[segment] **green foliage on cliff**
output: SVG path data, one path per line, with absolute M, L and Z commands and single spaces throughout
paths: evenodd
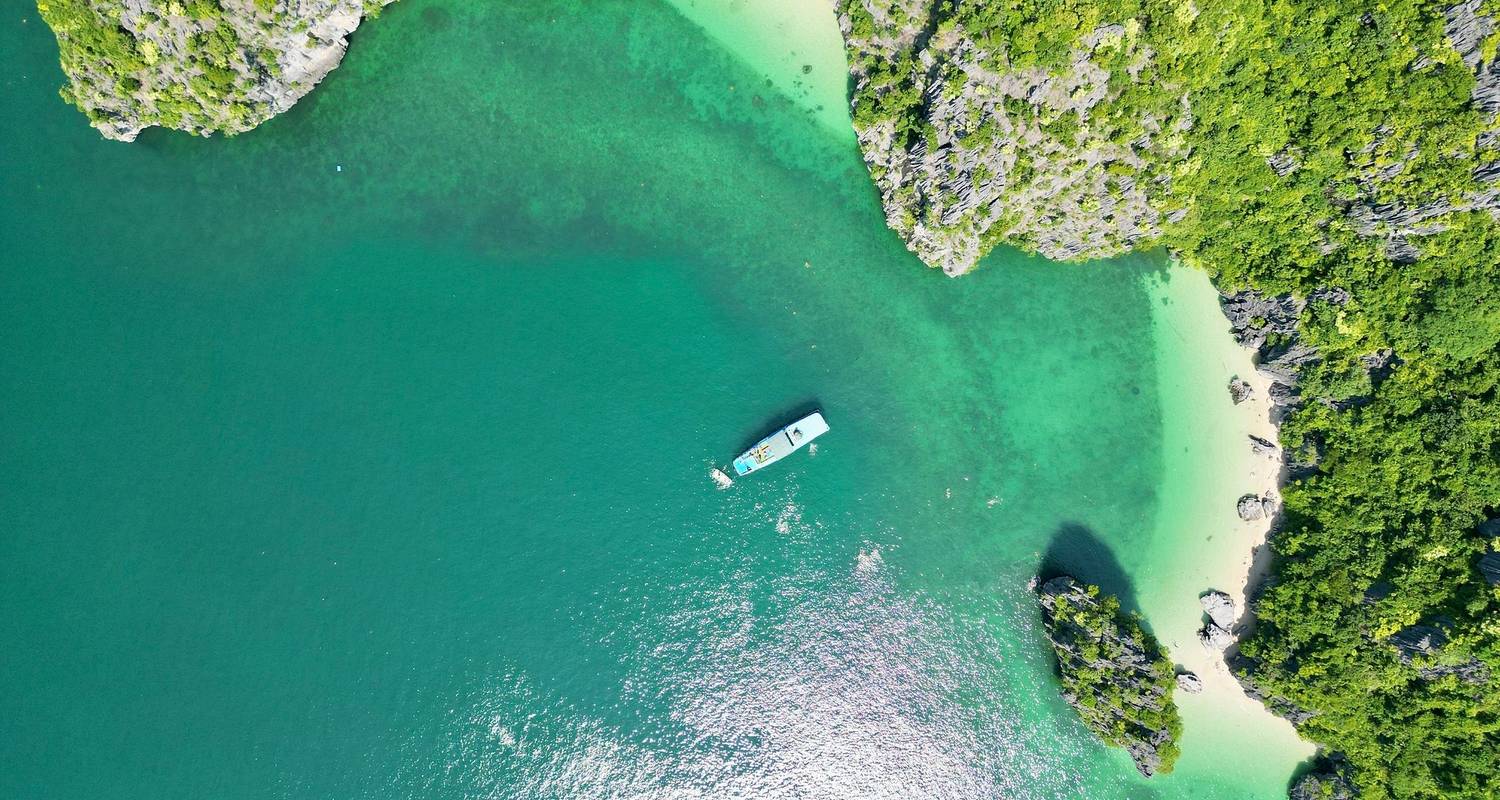
M 1087 727 L 1106 744 L 1128 749 L 1146 775 L 1170 773 L 1180 753 L 1181 721 L 1172 698 L 1175 681 L 1174 670 L 1154 638 L 1143 630 L 1137 617 L 1123 613 L 1116 597 L 1102 593 L 1097 586 L 1080 584 L 1067 577 L 1050 580 L 1041 590 L 1047 634 L 1056 654 L 1064 696 L 1077 711 Z
M 246 55 L 234 27 L 224 20 L 224 7 L 209 0 L 164 3 L 127 21 L 121 4 L 86 0 L 38 0 L 38 10 L 57 36 L 62 66 L 71 79 L 62 95 L 98 124 L 126 118 L 145 124 L 209 131 L 219 128 L 221 118 L 247 114 L 245 95 L 250 86 L 248 64 L 255 64 L 255 57 Z M 175 24 L 197 31 L 187 37 L 185 53 L 174 53 L 166 45 Z
M 321 23 L 341 23 L 352 13 L 373 17 L 388 0 L 141 0 L 130 4 L 111 0 L 37 0 L 38 11 L 57 37 L 61 65 L 69 80 L 61 95 L 84 112 L 107 137 L 129 140 L 142 128 L 157 125 L 207 135 L 218 131 L 230 135 L 247 130 L 287 106 L 321 77 L 340 44 Z M 283 75 L 284 61 L 298 71 Z
M 1496 121 L 1475 105 L 1476 68 L 1489 68 L 1500 36 L 1490 31 L 1467 63 L 1450 39 L 1445 11 L 1454 1 L 1407 0 L 1378 4 L 1331 0 L 941 0 L 919 26 L 936 32 L 954 28 L 980 51 L 986 67 L 1056 69 L 1077 59 L 1081 40 L 1104 25 L 1120 25 L 1153 53 L 1149 63 L 1135 65 L 1149 80 L 1126 81 L 1119 74 L 1125 65 L 1098 53 L 1120 91 L 1096 111 L 1083 134 L 1127 142 L 1139 132 L 1125 123 L 1187 104 L 1191 122 L 1179 160 L 1152 164 L 1142 174 L 1165 178 L 1150 199 L 1157 210 L 1186 212 L 1161 228 L 1160 243 L 1214 274 L 1220 288 L 1308 294 L 1325 285 L 1349 290 L 1349 303 L 1311 303 L 1302 321 L 1301 338 L 1319 349 L 1319 359 L 1301 371 L 1303 404 L 1282 429 L 1286 448 L 1317 459 L 1317 471 L 1288 485 L 1272 583 L 1255 607 L 1260 625 L 1243 647 L 1254 681 L 1268 693 L 1313 715 L 1298 726 L 1304 735 L 1347 756 L 1355 784 L 1369 798 L 1493 798 L 1500 778 L 1500 589 L 1485 584 L 1474 564 L 1493 543 L 1474 530 L 1500 508 L 1500 232 L 1496 182 L 1476 179 L 1476 171 L 1500 159 Z M 855 97 L 910 130 L 921 129 L 924 106 L 885 99 L 900 89 L 899 74 L 893 87 L 868 85 Z M 1440 627 L 1448 640 L 1431 653 L 1401 656 L 1391 637 L 1418 622 Z M 843 0 L 846 14 L 862 13 L 883 36 L 899 27 L 885 0 Z M 1401 362 L 1388 377 L 1372 373 L 1360 357 L 1391 348 Z M 981 241 L 986 248 L 1004 240 L 994 228 Z

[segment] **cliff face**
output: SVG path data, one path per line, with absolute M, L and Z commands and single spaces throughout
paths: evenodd
M 1040 587 L 1039 599 L 1043 610 L 1047 636 L 1057 656 L 1064 698 L 1079 714 L 1087 728 L 1107 744 L 1127 749 L 1142 776 L 1170 772 L 1177 755 L 1181 724 L 1171 695 L 1176 679 L 1158 644 L 1131 618 L 1122 614 L 1115 599 L 1064 575 L 1048 581 Z
M 977 2 L 929 3 L 912 0 L 834 0 L 850 61 L 853 118 L 865 160 L 883 199 L 887 222 L 925 262 L 954 276 L 970 270 L 985 252 L 1002 242 L 1058 260 L 1103 258 L 1162 240 L 1171 247 L 1175 224 L 1189 218 L 1202 194 L 1204 170 L 1244 168 L 1213 161 L 1244 158 L 1244 143 L 1220 141 L 1200 130 L 1193 103 L 1213 103 L 1224 87 L 1263 69 L 1252 45 L 1275 25 L 1237 16 L 1230 3 L 1026 2 L 1004 13 Z M 1342 247 L 1339 233 L 1381 242 L 1387 259 L 1409 263 L 1420 256 L 1420 240 L 1447 231 L 1452 215 L 1485 210 L 1500 218 L 1500 164 L 1473 158 L 1474 140 L 1465 143 L 1474 180 L 1471 186 L 1413 194 L 1413 172 L 1433 169 L 1413 132 L 1372 125 L 1335 180 L 1323 184 L 1328 197 L 1309 222 L 1310 244 L 1329 253 Z M 1465 0 L 1446 9 L 1439 32 L 1448 48 L 1440 53 L 1411 43 L 1408 73 L 1436 75 L 1456 67 L 1474 74 L 1473 104 L 1492 124 L 1500 110 L 1500 62 L 1489 53 L 1497 26 L 1481 12 L 1482 0 Z M 1257 169 L 1288 183 L 1305 181 L 1309 149 L 1289 135 L 1254 141 Z M 1228 102 L 1228 127 L 1264 126 L 1282 112 L 1253 96 Z M 1352 76 L 1337 75 L 1307 93 L 1331 96 Z M 1232 201 L 1253 206 L 1261 199 L 1245 186 Z M 1492 129 L 1476 141 L 1480 148 L 1500 144 L 1500 133 Z
M 953 275 L 968 271 L 994 242 L 1003 241 L 1035 250 L 1052 259 L 1097 258 L 1114 255 L 1159 236 L 1162 221 L 1182 216 L 1171 201 L 1172 167 L 1188 155 L 1184 134 L 1192 129 L 1193 117 L 1185 94 L 1144 92 L 1156 78 L 1152 53 L 1134 20 L 1096 25 L 1077 40 L 1062 59 L 1017 58 L 1016 49 L 972 35 L 948 4 L 841 0 L 837 13 L 850 57 L 854 91 L 852 108 L 864 157 L 882 194 L 888 222 L 923 260 Z
M 61 94 L 85 113 L 105 137 L 130 142 L 145 128 L 156 125 L 202 135 L 243 132 L 290 108 L 341 62 L 349 37 L 364 18 L 395 0 L 64 0 L 39 0 L 38 8 L 58 39 L 61 63 L 69 81 Z

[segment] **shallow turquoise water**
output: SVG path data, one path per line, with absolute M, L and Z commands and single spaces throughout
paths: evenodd
M 361 32 L 344 67 L 297 108 L 250 135 L 205 141 L 151 131 L 132 147 L 103 141 L 56 98 L 55 47 L 38 19 L 4 21 L 0 270 L 0 620 L 0 797 L 1267 797 L 1283 789 L 1290 764 L 1219 779 L 1198 773 L 1141 781 L 1123 756 L 1093 743 L 1056 696 L 1027 583 L 1045 552 L 1121 591 L 1154 529 L 1163 440 L 1145 277 L 1163 268 L 1152 256 L 1069 268 L 1004 252 L 962 282 L 922 269 L 886 228 L 854 147 L 666 6 L 626 2 L 469 4 L 405 0 Z M 817 450 L 718 493 L 706 475 L 780 418 L 816 403 L 834 426 Z

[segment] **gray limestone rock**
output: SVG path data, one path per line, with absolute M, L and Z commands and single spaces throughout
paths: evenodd
M 1229 381 L 1228 388 L 1233 405 L 1238 405 L 1253 395 L 1253 390 L 1250 384 L 1246 381 L 1238 377 L 1234 377 Z
M 1481 557 L 1478 562 L 1477 566 L 1484 579 L 1492 586 L 1500 586 L 1500 553 L 1488 553 Z
M 1288 792 L 1288 800 L 1354 800 L 1358 796 L 1349 777 L 1347 764 L 1339 754 L 1326 757 L 1320 757 L 1313 771 L 1302 776 Z
M 106 138 L 132 142 L 145 127 L 162 126 L 202 135 L 243 132 L 292 107 L 342 61 L 349 37 L 366 16 L 392 0 L 298 0 L 269 7 L 255 0 L 218 0 L 206 14 L 168 0 L 117 0 L 113 11 L 109 21 L 138 53 L 150 53 L 132 73 L 120 75 L 117 65 L 75 40 L 70 29 L 56 30 L 63 69 L 69 79 L 68 96 Z M 203 58 L 207 39 L 228 54 L 216 65 Z
M 863 157 L 881 196 L 887 222 L 923 261 L 956 276 L 975 266 L 985 240 L 1001 239 L 1056 260 L 1107 257 L 1158 237 L 1165 217 L 1187 211 L 1168 207 L 1174 167 L 1191 155 L 1183 134 L 1191 130 L 1195 119 L 1186 93 L 1142 109 L 1116 103 L 1126 84 L 1150 81 L 1155 53 L 1139 44 L 1121 24 L 1105 23 L 1083 32 L 1067 58 L 1054 65 L 1009 66 L 1001 44 L 972 37 L 962 26 L 942 25 L 946 4 L 899 1 L 894 14 L 886 4 L 862 5 L 872 18 L 858 25 L 841 3 L 838 21 L 849 56 L 853 111 Z M 924 100 L 916 112 L 925 135 L 916 138 L 892 119 L 867 118 L 863 106 L 894 90 L 913 92 Z M 920 67 L 898 88 L 870 66 L 906 61 Z M 1122 127 L 1136 133 L 1126 141 L 1086 133 Z M 1112 75 L 1098 55 L 1124 56 L 1125 66 Z M 1077 121 L 1073 131 L 1058 130 L 1055 120 Z
M 1214 625 L 1227 630 L 1232 628 L 1237 618 L 1237 611 L 1234 603 L 1228 594 L 1214 590 L 1205 593 L 1199 598 L 1201 607 L 1212 621 Z
M 1184 672 L 1177 675 L 1176 679 L 1178 688 L 1183 691 L 1189 694 L 1196 694 L 1201 693 L 1203 686 L 1203 682 L 1195 673 L 1189 672 Z
M 1267 500 L 1259 495 L 1249 494 L 1239 498 L 1239 503 L 1235 503 L 1235 510 L 1244 521 L 1251 522 L 1266 518 L 1266 506 Z
M 1235 638 L 1229 630 L 1212 623 L 1210 623 L 1198 632 L 1198 638 L 1201 645 L 1211 652 L 1223 652 L 1235 642 Z
M 1448 639 L 1446 632 L 1438 626 L 1427 624 L 1418 624 L 1402 629 L 1387 640 L 1396 648 L 1405 662 L 1417 657 L 1435 654 L 1445 645 Z
M 1173 740 L 1170 726 L 1152 727 L 1133 710 L 1147 708 L 1176 716 L 1170 697 L 1175 679 L 1156 642 L 1117 610 L 1110 611 L 1101 593 L 1065 575 L 1043 582 L 1038 592 L 1047 636 L 1057 657 L 1064 688 L 1063 698 L 1076 710 L 1087 728 L 1126 748 L 1142 775 L 1150 777 L 1163 767 L 1160 749 Z M 1086 680 L 1069 680 L 1080 675 L 1093 676 Z M 1088 692 L 1087 696 L 1076 696 L 1074 692 Z

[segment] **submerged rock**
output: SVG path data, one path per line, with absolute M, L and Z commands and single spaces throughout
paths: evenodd
M 1117 599 L 1065 575 L 1046 581 L 1039 592 L 1047 637 L 1055 652 L 1065 701 L 1076 710 L 1087 728 L 1107 744 L 1127 749 L 1141 774 L 1147 777 L 1171 770 L 1177 756 L 1181 722 L 1171 696 L 1178 680 L 1156 641 L 1142 629 L 1136 619 L 1121 612 Z

